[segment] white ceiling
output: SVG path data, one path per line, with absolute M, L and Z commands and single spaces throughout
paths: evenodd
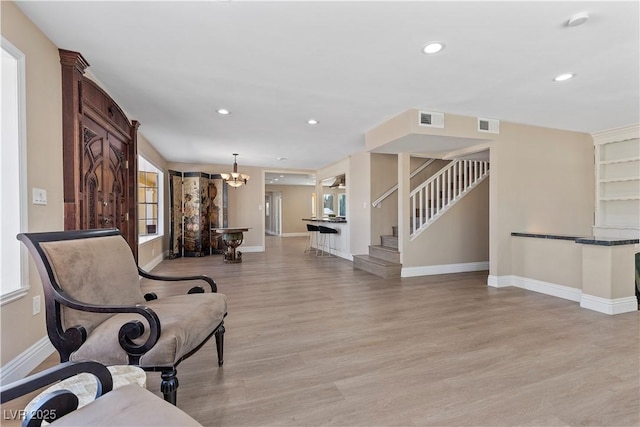
M 265 172 L 265 184 L 270 185 L 294 185 L 315 186 L 316 182 L 316 178 L 315 174 L 286 173 L 285 172 L 279 173 L 275 173 Z
M 232 164 L 232 152 L 240 153 L 239 164 L 277 169 L 318 169 L 364 148 L 364 133 L 409 108 L 482 117 L 570 130 L 593 132 L 640 122 L 640 62 L 639 1 L 470 2 L 444 1 L 332 2 L 233 1 L 187 2 L 124 1 L 16 2 L 58 47 L 81 52 L 91 65 L 89 69 L 132 119 L 141 121 L 140 131 L 168 161 Z M 434 40 L 444 41 L 447 49 L 431 57 L 421 53 L 422 45 Z M 591 14 L 587 24 L 571 28 L 564 23 L 580 11 Z M 562 72 L 576 72 L 576 78 L 562 84 L 551 80 Z M 228 117 L 216 114 L 219 107 L 232 110 Z M 312 127 L 305 122 L 312 117 L 321 123 Z

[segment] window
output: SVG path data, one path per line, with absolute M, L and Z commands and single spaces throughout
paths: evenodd
M 342 193 L 338 195 L 338 216 L 343 217 L 347 216 L 346 215 L 346 193 Z
M 25 67 L 23 54 L 3 37 L 1 53 L 1 137 L 2 143 L 0 147 L 0 296 L 3 304 L 23 296 L 28 289 L 27 266 L 28 255 L 25 249 L 15 237 L 19 232 L 27 230 L 26 152 Z
M 314 218 L 316 217 L 316 192 L 312 193 L 311 202 L 311 217 Z
M 332 215 L 334 215 L 334 203 L 333 194 L 324 194 L 323 197 L 323 216 Z
M 163 206 L 162 201 L 164 176 L 162 171 L 141 156 L 139 156 L 138 189 L 138 231 L 141 243 L 163 235 Z

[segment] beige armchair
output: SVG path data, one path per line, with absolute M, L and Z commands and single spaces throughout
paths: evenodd
M 175 404 L 178 385 L 176 366 L 200 348 L 215 334 L 219 367 L 223 362 L 224 319 L 227 313 L 226 297 L 218 293 L 215 282 L 207 276 L 168 277 L 153 275 L 139 269 L 125 240 L 116 229 L 37 233 L 22 233 L 17 236 L 28 248 L 37 266 L 44 288 L 48 337 L 59 353 L 61 361 L 95 360 L 106 365 L 134 364 L 148 371 L 160 371 L 162 380 L 161 390 L 166 400 Z M 179 282 L 195 283 L 187 294 L 158 298 L 152 293 L 143 295 L 140 286 L 140 276 L 171 287 Z M 209 288 L 206 293 L 202 285 Z
M 87 373 L 94 375 L 98 386 L 95 400 L 78 409 L 78 396 L 68 390 L 58 390 L 47 394 L 41 399 L 37 401 L 37 405 L 28 411 L 5 411 L 5 419 L 12 415 L 23 419 L 23 426 L 32 427 L 40 426 L 43 421 L 49 422 L 51 426 L 81 426 L 85 427 L 96 426 L 200 426 L 196 420 L 174 406 L 164 401 L 139 385 L 133 384 L 112 390 L 113 384 L 111 375 L 105 366 L 93 361 L 67 362 L 3 387 L 0 390 L 0 399 L 2 404 L 78 374 Z

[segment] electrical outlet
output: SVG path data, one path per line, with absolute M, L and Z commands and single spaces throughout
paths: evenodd
M 34 316 L 38 314 L 40 312 L 41 306 L 41 298 L 38 294 L 38 296 L 33 297 L 33 313 L 32 313 Z

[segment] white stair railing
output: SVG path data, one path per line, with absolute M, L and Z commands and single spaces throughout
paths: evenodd
M 413 239 L 432 224 L 435 220 L 489 175 L 489 162 L 472 160 L 454 160 L 411 192 L 410 197 L 411 221 L 410 225 L 411 233 L 410 237 Z
M 375 208 L 385 199 L 398 189 L 398 184 L 396 184 L 388 190 L 372 203 L 372 206 Z M 428 166 L 436 160 L 434 159 L 430 159 L 424 163 L 414 170 L 410 175 L 410 179 L 426 168 Z

